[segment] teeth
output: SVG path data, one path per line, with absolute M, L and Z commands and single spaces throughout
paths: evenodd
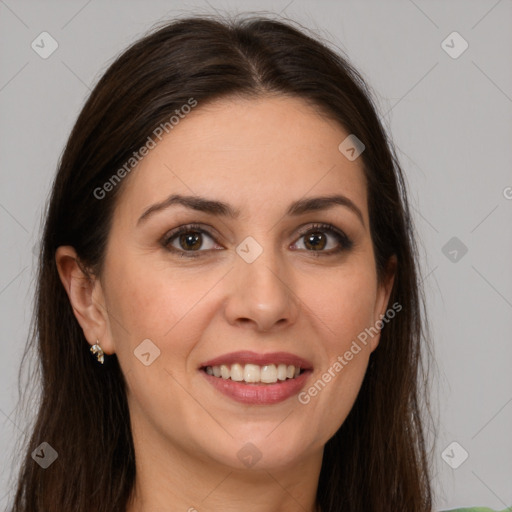
M 275 364 L 270 364 L 272 365 L 267 365 L 262 367 L 261 369 L 260 376 L 260 381 L 266 383 L 276 383 L 277 381 L 277 370 Z
M 292 365 L 280 364 L 276 365 L 272 364 L 260 366 L 253 364 L 247 364 L 243 365 L 235 362 L 230 368 L 228 365 L 212 366 L 205 367 L 206 374 L 225 379 L 230 379 L 239 382 L 243 381 L 247 383 L 259 383 L 272 384 L 277 382 L 295 378 L 300 375 L 300 367 Z
M 220 368 L 221 375 L 223 379 L 227 379 L 230 378 L 230 369 L 225 365 L 221 365 Z M 214 368 L 216 368 L 215 366 Z M 215 373 L 214 374 L 215 376 Z
M 256 365 L 252 364 L 246 364 L 244 368 L 243 375 L 243 379 L 245 382 L 249 382 L 253 383 L 261 381 L 260 380 L 260 367 Z
M 244 377 L 244 373 L 243 369 L 241 365 L 237 363 L 236 363 L 231 366 L 230 376 L 232 381 L 242 381 Z

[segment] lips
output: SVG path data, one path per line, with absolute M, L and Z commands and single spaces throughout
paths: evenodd
M 261 354 L 249 351 L 240 351 L 231 353 L 203 362 L 199 369 L 201 373 L 214 388 L 223 394 L 237 401 L 245 404 L 266 405 L 277 403 L 283 401 L 300 392 L 312 372 L 312 364 L 305 359 L 290 353 L 280 352 Z M 274 379 L 278 382 L 247 382 L 240 377 L 230 373 L 229 369 L 245 367 L 258 372 L 257 368 L 284 367 L 295 370 L 293 376 L 289 374 L 286 378 Z M 215 369 L 217 374 L 219 368 L 227 371 L 226 375 L 214 375 L 212 369 Z
M 312 370 L 312 364 L 305 359 L 290 353 L 284 352 L 277 352 L 262 354 L 249 351 L 239 351 L 226 354 L 204 362 L 199 366 L 202 368 L 224 365 L 229 365 L 237 363 L 244 365 L 247 364 L 252 364 L 260 366 L 275 364 L 275 365 L 282 364 L 297 366 L 304 370 Z

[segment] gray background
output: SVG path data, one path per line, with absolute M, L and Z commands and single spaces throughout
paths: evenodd
M 12 462 L 18 436 L 27 426 L 13 415 L 18 401 L 17 373 L 30 322 L 35 271 L 34 249 L 40 233 L 42 212 L 63 146 L 86 96 L 112 58 L 159 20 L 191 12 L 266 10 L 291 17 L 329 39 L 346 52 L 374 89 L 385 125 L 391 132 L 406 173 L 415 222 L 421 240 L 422 268 L 438 368 L 432 399 L 439 418 L 434 481 L 438 509 L 467 505 L 484 505 L 499 509 L 512 504 L 512 342 L 512 115 L 512 4 L 511 0 L 451 1 L 308 1 L 304 0 L 179 2 L 175 1 L 60 1 L 56 2 L 0 0 L 0 161 L 1 165 L 0 216 L 2 247 L 0 278 L 0 316 L 2 323 L 2 357 L 0 361 L 0 452 L 3 463 L 0 478 L 0 507 L 4 509 L 12 495 L 10 488 L 15 472 Z M 60 46 L 48 59 L 42 59 L 30 46 L 42 31 L 48 31 Z M 458 58 L 451 58 L 440 44 L 455 30 L 470 44 Z M 449 466 L 441 455 L 455 440 L 470 456 L 456 470 Z M 444 455 L 453 465 L 461 461 L 462 448 L 451 446 Z M 461 41 L 447 39 L 452 52 L 461 50 Z M 455 236 L 460 246 L 444 245 Z M 468 248 L 462 256 L 460 243 Z

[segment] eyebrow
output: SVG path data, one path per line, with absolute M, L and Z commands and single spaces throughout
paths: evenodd
M 180 205 L 195 210 L 223 217 L 238 218 L 240 210 L 234 208 L 228 204 L 220 201 L 212 200 L 198 196 L 186 196 L 177 194 L 173 194 L 164 200 L 151 206 L 145 210 L 138 220 L 137 225 L 146 220 L 155 213 L 166 209 L 174 205 Z M 337 205 L 345 207 L 351 210 L 359 219 L 364 227 L 364 220 L 361 210 L 347 197 L 343 195 L 330 195 L 324 196 L 301 199 L 292 203 L 289 207 L 285 215 L 290 216 L 298 216 L 313 211 L 320 211 L 329 209 Z

